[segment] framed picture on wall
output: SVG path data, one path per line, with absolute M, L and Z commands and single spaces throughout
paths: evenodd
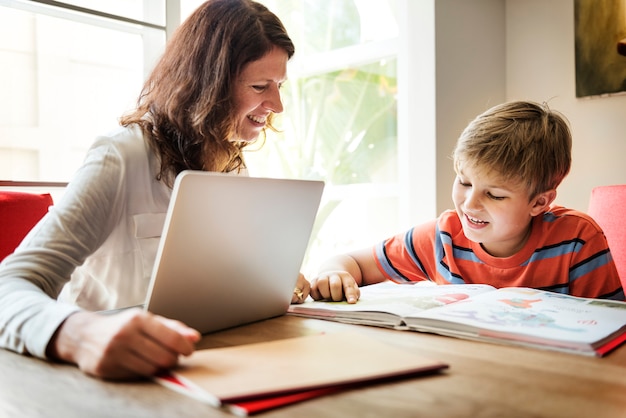
M 576 76 L 576 97 L 601 96 L 616 94 L 626 94 L 626 0 L 575 0 L 575 54 Z

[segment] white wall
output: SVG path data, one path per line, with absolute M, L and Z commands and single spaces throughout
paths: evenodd
M 574 8 L 574 0 L 506 0 L 506 100 L 523 99 L 547 101 L 551 107 L 564 113 L 570 122 L 573 136 L 573 163 L 571 172 L 559 189 L 558 204 L 586 211 L 591 188 L 600 185 L 626 183 L 626 95 L 590 98 L 576 98 L 575 91 Z M 626 56 L 623 61 L 626 68 Z
M 445 209 L 452 208 L 451 190 L 455 175 L 450 157 L 458 137 L 467 124 L 477 115 L 488 108 L 505 101 L 505 4 L 503 0 L 435 0 L 436 60 L 436 108 L 437 168 L 437 203 L 438 213 Z
M 431 0 L 435 2 L 436 60 L 436 73 L 437 213 L 451 206 L 450 188 L 454 177 L 449 155 L 460 132 L 474 116 L 499 102 L 524 99 L 548 103 L 551 107 L 562 112 L 570 121 L 573 137 L 573 164 L 571 172 L 559 188 L 557 203 L 581 210 L 586 210 L 591 189 L 599 185 L 626 183 L 626 95 L 591 98 L 575 98 L 574 0 Z
M 398 0 L 399 10 L 400 44 L 398 50 L 398 133 L 400 153 L 399 172 L 402 179 L 402 219 L 406 228 L 433 218 L 444 210 L 452 207 L 451 190 L 455 175 L 450 157 L 458 137 L 470 120 L 488 108 L 505 100 L 505 0 Z

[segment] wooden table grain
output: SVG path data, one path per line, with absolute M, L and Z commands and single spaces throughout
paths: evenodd
M 208 335 L 201 342 L 199 348 L 221 347 L 307 335 L 323 332 L 359 332 L 389 344 L 448 363 L 450 368 L 441 373 L 349 390 L 262 413 L 260 417 L 518 417 L 626 417 L 626 347 L 622 347 L 602 359 L 543 350 L 469 341 L 422 333 L 342 324 L 287 315 L 268 320 Z M 74 366 L 50 363 L 0 349 L 0 417 L 168 417 L 215 417 L 232 415 L 170 390 L 150 381 L 110 382 L 86 376 Z

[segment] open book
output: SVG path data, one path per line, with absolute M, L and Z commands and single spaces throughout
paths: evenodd
M 528 288 L 508 288 L 496 289 L 488 285 L 442 285 L 398 284 L 390 282 L 362 287 L 360 300 L 355 304 L 345 302 L 307 301 L 301 305 L 290 305 L 289 312 L 297 315 L 355 324 L 370 325 L 425 332 L 490 342 L 514 344 L 588 355 L 603 356 L 626 340 L 626 302 L 581 298 Z
M 439 371 L 449 367 L 445 363 L 422 356 L 413 352 L 394 347 L 357 333 L 329 333 L 230 347 L 200 350 L 181 360 L 180 366 L 173 370 L 164 372 L 154 377 L 158 383 L 211 405 L 241 416 L 252 414 L 370 383 L 410 377 Z

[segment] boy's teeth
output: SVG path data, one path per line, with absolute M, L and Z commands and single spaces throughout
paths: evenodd
M 467 216 L 469 220 L 473 223 L 480 224 L 484 223 L 486 222 L 470 217 L 471 216 Z

